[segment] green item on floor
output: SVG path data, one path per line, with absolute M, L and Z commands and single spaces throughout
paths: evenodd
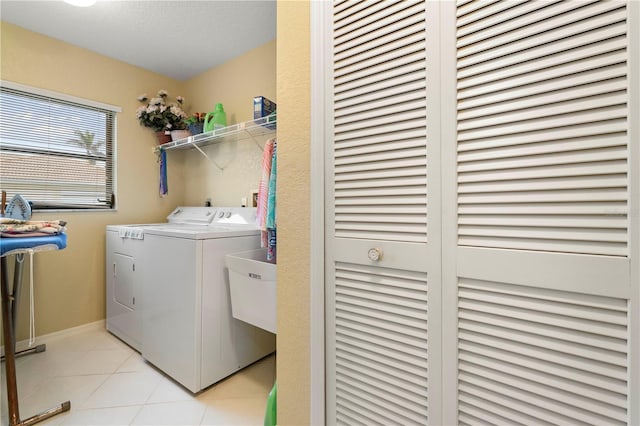
M 273 387 L 268 396 L 267 404 L 264 422 L 264 426 L 276 426 L 277 422 L 276 416 L 277 414 L 277 381 Z

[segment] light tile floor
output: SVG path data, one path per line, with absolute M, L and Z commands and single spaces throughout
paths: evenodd
M 72 336 L 63 337 L 47 342 L 47 351 L 17 358 L 16 362 L 20 409 L 20 417 L 24 419 L 67 400 L 71 400 L 71 411 L 54 417 L 39 425 L 194 425 L 262 425 L 268 394 L 275 380 L 275 354 L 267 357 L 195 395 L 192 394 L 149 364 L 134 350 L 104 330 L 88 330 Z M 8 424 L 4 362 L 1 367 L 2 373 L 1 415 L 2 425 Z

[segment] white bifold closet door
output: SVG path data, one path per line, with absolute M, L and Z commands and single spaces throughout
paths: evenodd
M 437 89 L 437 62 L 430 64 L 428 50 L 437 46 L 437 20 L 430 28 L 430 6 L 421 1 L 351 1 L 335 2 L 332 6 L 332 32 L 333 66 L 330 86 L 332 98 L 327 155 L 326 293 L 327 297 L 327 424 L 378 425 L 440 423 L 440 241 L 439 160 L 438 111 L 430 111 L 426 105 L 430 91 Z
M 567 424 L 621 425 L 629 423 L 630 289 L 629 213 L 630 127 L 629 103 L 631 91 L 629 73 L 628 4 L 619 1 L 458 1 L 455 8 L 456 78 L 456 208 L 455 281 L 444 284 L 457 286 L 457 378 L 457 424 Z
M 638 19 L 636 5 L 620 1 L 443 1 L 339 1 L 332 4 L 332 60 L 326 170 L 326 387 L 327 425 L 406 425 L 627 424 L 638 421 L 638 311 L 639 168 L 638 109 L 640 47 L 632 20 Z

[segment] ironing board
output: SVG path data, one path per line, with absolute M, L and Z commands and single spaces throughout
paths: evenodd
M 67 237 L 65 233 L 48 236 L 18 237 L 0 237 L 0 265 L 1 275 L 0 289 L 2 304 L 3 335 L 5 347 L 5 370 L 6 376 L 9 422 L 9 426 L 25 426 L 32 425 L 60 413 L 70 410 L 70 401 L 63 402 L 57 406 L 33 416 L 25 420 L 20 420 L 15 364 L 15 324 L 18 306 L 18 300 L 22 278 L 23 256 L 31 250 L 36 252 L 65 249 L 67 242 Z M 9 278 L 7 261 L 9 255 L 15 255 L 15 264 L 13 284 L 13 291 L 9 294 Z M 22 352 L 41 352 L 45 350 L 45 345 L 40 345 Z

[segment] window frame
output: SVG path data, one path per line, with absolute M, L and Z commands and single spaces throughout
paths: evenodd
M 0 80 L 0 88 L 13 90 L 26 93 L 24 94 L 49 98 L 54 101 L 59 101 L 62 103 L 70 103 L 80 107 L 105 110 L 113 113 L 111 134 L 112 133 L 111 143 L 106 145 L 106 157 L 111 159 L 111 189 L 112 199 L 111 206 L 102 207 L 94 206 L 79 207 L 78 205 L 69 204 L 69 207 L 58 205 L 48 207 L 37 204 L 33 206 L 33 212 L 108 212 L 117 211 L 117 199 L 116 195 L 117 181 L 117 114 L 123 111 L 121 107 L 46 89 L 26 85 L 6 80 Z

